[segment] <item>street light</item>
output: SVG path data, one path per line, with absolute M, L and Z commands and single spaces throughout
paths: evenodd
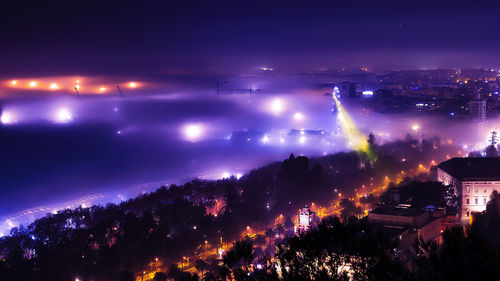
M 184 260 L 187 260 L 187 265 L 189 265 L 189 257 L 185 258 L 187 257 L 183 256 L 182 267 L 183 270 L 184 268 Z

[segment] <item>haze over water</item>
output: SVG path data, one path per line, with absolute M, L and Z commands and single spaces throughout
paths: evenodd
M 83 95 L 76 97 L 69 92 L 57 93 L 36 92 L 8 95 L 1 100 L 3 123 L 0 127 L 0 183 L 2 190 L 0 201 L 0 233 L 19 223 L 25 224 L 42 215 L 62 208 L 111 202 L 117 203 L 144 192 L 153 190 L 164 184 L 181 183 L 193 178 L 216 179 L 233 175 L 238 177 L 253 168 L 288 157 L 290 153 L 318 156 L 350 149 L 349 143 L 340 135 L 334 135 L 334 124 L 331 112 L 331 88 L 319 83 L 332 83 L 331 79 L 305 78 L 291 75 L 271 78 L 246 77 L 242 78 L 227 78 L 220 85 L 219 95 L 215 89 L 215 81 L 177 85 L 149 87 L 145 82 L 142 89 L 126 90 L 124 98 L 113 92 L 102 95 Z M 344 103 L 361 131 L 366 135 L 371 131 L 375 132 L 379 142 L 401 138 L 411 131 L 411 125 L 417 121 L 422 127 L 424 136 L 440 135 L 455 136 L 467 123 L 449 122 L 450 126 L 433 127 L 435 119 L 404 115 L 382 115 L 362 108 L 346 99 Z M 483 138 L 479 134 L 459 137 L 463 143 L 475 143 Z M 487 124 L 481 131 L 490 129 Z

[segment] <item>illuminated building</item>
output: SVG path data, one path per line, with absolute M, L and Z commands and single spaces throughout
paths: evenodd
M 308 206 L 303 207 L 299 212 L 298 221 L 298 226 L 296 226 L 295 231 L 296 233 L 300 233 L 308 231 L 312 226 L 314 222 L 314 212 L 312 212 Z
M 485 210 L 488 201 L 491 194 L 494 190 L 500 191 L 500 158 L 497 157 L 493 158 L 453 158 L 441 163 L 437 167 L 437 180 L 441 182 L 445 185 L 451 185 L 459 199 L 459 219 L 462 224 L 469 224 L 472 212 L 481 212 Z
M 385 225 L 389 225 L 403 227 L 420 227 L 424 225 L 428 222 L 429 218 L 428 213 L 422 210 L 418 210 L 411 208 L 400 207 L 398 206 L 394 207 L 380 207 L 375 209 L 369 213 L 368 217 L 369 223 L 380 223 Z
M 472 100 L 470 101 L 469 102 L 469 114 L 472 119 L 480 121 L 484 121 L 486 118 L 486 101 L 482 100 Z
M 356 83 L 347 82 L 343 82 L 336 85 L 340 92 L 340 95 L 344 98 L 346 97 L 351 98 L 355 98 L 360 97 L 361 94 L 360 85 Z
M 384 232 L 398 240 L 397 250 L 401 251 L 410 250 L 413 248 L 415 239 L 420 237 L 425 241 L 433 241 L 439 243 L 441 242 L 441 232 L 443 228 L 441 213 L 437 212 L 433 214 L 426 210 L 419 210 L 407 205 L 400 204 L 395 206 L 385 206 L 377 208 L 370 212 L 368 216 L 368 220 L 370 224 L 376 225 Z

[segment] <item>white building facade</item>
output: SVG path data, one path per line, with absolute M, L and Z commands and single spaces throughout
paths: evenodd
M 308 206 L 303 207 L 299 212 L 298 219 L 298 224 L 295 228 L 295 233 L 300 233 L 307 232 L 312 226 L 314 218 L 314 213 L 310 210 Z
M 491 194 L 495 190 L 500 192 L 500 158 L 454 158 L 437 165 L 437 180 L 441 182 L 445 185 L 451 185 L 459 199 L 459 219 L 462 224 L 469 224 L 472 212 L 481 212 L 485 210 Z

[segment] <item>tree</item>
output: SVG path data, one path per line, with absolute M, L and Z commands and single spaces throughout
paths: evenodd
M 414 273 L 417 280 L 436 280 L 440 281 L 469 280 L 496 280 L 500 273 L 500 255 L 498 251 L 498 244 L 494 245 L 487 242 L 478 232 L 477 226 L 472 225 L 466 231 L 461 227 L 456 227 L 445 231 L 442 236 L 444 241 L 439 248 L 435 243 L 419 240 L 414 247 L 416 252 L 414 264 Z
M 156 272 L 154 277 L 153 280 L 156 281 L 167 281 L 167 274 L 163 272 Z
M 278 235 L 280 236 L 285 234 L 285 229 L 282 224 L 279 224 L 274 227 L 274 232 Z
M 362 214 L 362 210 L 360 207 L 356 206 L 354 202 L 348 199 L 342 199 L 340 202 L 340 206 L 342 209 L 340 216 L 344 221 L 347 221 L 347 219 L 353 216 L 357 217 L 358 216 Z
M 253 240 L 256 245 L 258 246 L 262 246 L 266 244 L 266 237 L 262 234 L 257 234 L 254 238 Z
M 208 266 L 207 261 L 206 263 L 203 259 L 199 259 L 195 261 L 195 268 L 199 271 L 201 271 L 201 275 L 203 279 L 205 271 L 206 270 Z
M 285 229 L 290 230 L 288 231 L 293 230 L 295 225 L 291 216 L 286 216 L 284 224 Z
M 368 153 L 370 158 L 375 158 L 376 150 L 377 152 L 377 147 L 375 135 L 371 132 L 370 133 L 367 140 L 368 146 Z
M 319 224 L 317 228 L 307 232 L 300 236 L 291 237 L 278 245 L 278 251 L 275 256 L 275 261 L 281 270 L 282 280 L 386 280 L 408 280 L 410 275 L 407 269 L 392 257 L 392 250 L 395 246 L 391 239 L 372 228 L 367 224 L 355 219 L 351 220 L 347 223 L 343 223 L 337 218 L 326 218 Z
M 373 205 L 377 203 L 377 201 L 373 195 L 373 194 L 370 193 L 369 195 L 361 197 L 359 200 L 361 204 L 365 205 L 369 205 L 369 206 Z
M 265 236 L 269 239 L 269 246 L 273 245 L 272 244 L 273 239 L 274 235 L 274 230 L 271 228 L 267 228 L 265 232 Z
M 247 241 L 243 240 L 241 241 L 237 241 L 234 245 L 223 258 L 224 265 L 229 269 L 233 276 L 237 280 L 243 280 L 245 279 L 250 268 L 250 264 L 252 261 L 254 256 L 253 252 L 253 248 L 252 244 Z
M 498 141 L 497 131 L 493 131 L 491 132 L 490 141 L 490 145 L 486 148 L 485 153 L 486 153 L 486 157 L 498 157 L 498 150 L 496 149 L 496 145 Z
M 168 279 L 172 279 L 175 281 L 183 281 L 198 280 L 198 276 L 196 274 L 192 275 L 190 273 L 186 272 L 183 271 L 178 268 L 176 264 L 172 264 L 169 268 L 169 269 L 166 275 Z

